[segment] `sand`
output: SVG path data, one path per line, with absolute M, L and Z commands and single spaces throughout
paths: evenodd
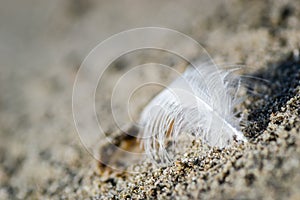
M 127 4 L 98 3 L 91 1 L 78 7 L 72 6 L 75 1 L 64 3 L 42 3 L 33 7 L 28 4 L 17 6 L 13 3 L 5 3 L 1 19 L 6 28 L 1 37 L 5 48 L 1 49 L 5 54 L 1 55 L 0 95 L 0 199 L 191 199 L 300 199 L 300 60 L 299 56 L 300 42 L 300 2 L 287 1 L 253 1 L 249 2 L 233 1 L 209 1 L 172 4 L 157 2 L 149 5 L 145 3 Z M 270 82 L 266 83 L 251 79 L 247 82 L 251 88 L 244 102 L 238 109 L 242 110 L 246 122 L 242 127 L 243 132 L 248 139 L 247 143 L 236 143 L 225 149 L 212 148 L 198 140 L 180 140 L 175 161 L 167 166 L 155 166 L 149 162 L 137 163 L 128 167 L 138 172 L 134 174 L 112 170 L 101 165 L 87 153 L 80 142 L 73 122 L 71 104 L 72 87 L 78 67 L 86 54 L 100 41 L 114 33 L 134 27 L 151 25 L 164 26 L 184 32 L 201 43 L 217 63 L 240 63 L 246 66 L 241 73 L 262 78 Z M 131 66 L 147 60 L 147 55 L 133 55 L 119 61 L 108 71 L 105 79 L 112 82 L 105 84 L 103 90 L 109 92 L 115 80 Z M 130 144 L 129 148 L 137 146 L 130 137 L 120 137 L 121 133 L 113 128 L 110 115 L 102 115 L 108 137 L 116 139 L 118 144 Z M 154 77 L 165 81 L 167 75 L 158 76 L 159 71 L 154 70 L 144 74 L 139 78 Z M 99 94 L 97 109 L 109 108 L 109 101 Z M 111 163 L 119 161 L 130 163 L 127 158 L 112 153 Z M 138 107 L 151 98 L 153 94 L 145 94 L 139 96 Z M 168 62 L 180 69 L 186 65 L 171 57 Z M 10 19 L 10 13 L 19 13 L 21 21 Z M 109 144 L 99 144 L 99 152 L 104 154 L 103 148 Z M 125 7 L 137 10 L 135 12 L 123 11 Z M 159 9 L 160 13 L 153 17 L 153 12 Z M 28 30 L 22 24 L 28 24 Z M 98 19 L 101 25 L 97 26 Z

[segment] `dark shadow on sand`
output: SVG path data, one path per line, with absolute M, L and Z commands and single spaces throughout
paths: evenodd
M 252 76 L 264 79 L 268 81 L 267 85 L 257 81 L 252 81 L 250 86 L 261 95 L 259 96 L 249 93 L 249 99 L 252 103 L 246 108 L 250 111 L 247 119 L 248 122 L 244 130 L 245 135 L 250 139 L 254 139 L 261 134 L 267 127 L 270 120 L 270 115 L 275 112 L 280 111 L 281 107 L 285 105 L 289 99 L 295 95 L 296 91 L 295 92 L 296 87 L 300 85 L 300 58 L 297 52 L 292 53 L 285 59 L 277 63 L 271 63 L 266 69 L 250 75 Z

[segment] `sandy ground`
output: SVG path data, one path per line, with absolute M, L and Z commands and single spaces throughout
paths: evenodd
M 299 87 L 300 75 L 300 61 L 297 51 L 300 47 L 300 3 L 296 1 L 253 1 L 249 2 L 233 1 L 171 1 L 154 1 L 150 3 L 125 1 L 121 2 L 85 1 L 75 0 L 63 1 L 37 1 L 29 0 L 16 2 L 12 1 L 0 1 L 0 53 L 0 137 L 0 199 L 83 199 L 88 198 L 111 199 L 200 199 L 300 199 L 300 91 Z M 162 26 L 180 31 L 194 38 L 204 46 L 217 63 L 241 63 L 247 66 L 242 73 L 270 80 L 268 86 L 254 81 L 249 83 L 256 93 L 250 93 L 240 108 L 246 116 L 248 123 L 243 127 L 243 131 L 250 141 L 244 144 L 234 144 L 231 148 L 221 150 L 209 147 L 199 141 L 183 141 L 178 150 L 177 160 L 168 167 L 155 167 L 146 162 L 134 165 L 138 174 L 111 171 L 98 164 L 85 150 L 80 142 L 73 122 L 71 102 L 72 89 L 76 73 L 83 59 L 94 46 L 111 35 L 127 29 L 145 26 Z M 144 62 L 148 56 L 138 54 L 129 56 L 114 64 L 105 77 L 103 91 L 109 93 L 115 80 L 131 66 Z M 105 113 L 110 103 L 103 94 L 97 93 L 97 109 L 101 118 L 106 131 L 113 138 L 126 143 L 128 138 L 120 137 L 114 127 L 109 113 Z M 139 78 L 155 77 L 163 81 L 171 78 L 157 75 L 161 72 L 153 70 L 146 73 Z M 138 95 L 136 107 L 141 106 L 154 95 L 146 93 Z M 178 66 L 185 65 L 174 58 L 169 58 L 168 64 Z M 99 143 L 99 152 L 104 151 Z M 140 108 L 135 108 L 136 116 Z M 121 109 L 119 116 L 124 116 Z

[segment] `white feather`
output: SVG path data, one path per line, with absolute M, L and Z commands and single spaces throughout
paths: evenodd
M 240 85 L 240 77 L 231 73 L 236 69 L 226 70 L 219 69 L 215 66 L 203 64 L 196 67 L 188 67 L 186 71 L 167 88 L 155 97 L 144 109 L 141 115 L 140 121 L 143 144 L 146 152 L 152 160 L 158 161 L 162 163 L 168 163 L 172 159 L 171 155 L 167 150 L 167 139 L 171 139 L 173 148 L 180 134 L 193 134 L 198 138 L 212 146 L 216 146 L 222 148 L 230 145 L 234 138 L 245 141 L 243 134 L 239 131 L 239 119 L 234 116 L 234 108 L 238 101 L 236 93 Z

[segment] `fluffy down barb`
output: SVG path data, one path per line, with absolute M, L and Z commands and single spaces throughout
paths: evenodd
M 198 138 L 212 146 L 216 146 L 222 148 L 231 144 L 234 138 L 241 141 L 246 141 L 239 129 L 239 119 L 234 116 L 234 108 L 239 101 L 236 94 L 240 85 L 240 77 L 234 74 L 235 69 L 225 70 L 219 69 L 214 66 L 200 65 L 195 67 L 188 67 L 184 73 L 151 101 L 143 110 L 140 120 L 142 139 L 145 151 L 152 160 L 162 163 L 166 163 L 170 162 L 172 158 L 167 149 L 167 140 L 173 141 L 172 145 L 175 145 L 180 134 L 193 134 Z

